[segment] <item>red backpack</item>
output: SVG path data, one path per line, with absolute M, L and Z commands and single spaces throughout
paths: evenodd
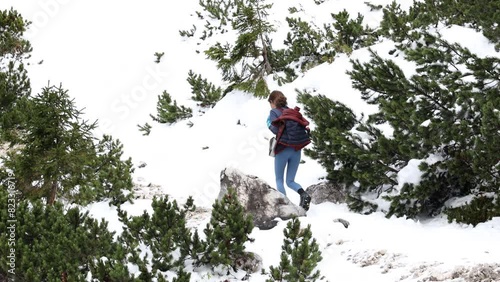
M 289 108 L 282 109 L 278 109 L 282 114 L 271 123 L 278 128 L 278 132 L 276 136 L 276 144 L 281 144 L 293 147 L 297 150 L 303 148 L 311 142 L 310 137 L 309 121 L 303 117 L 303 116 L 300 112 L 300 107 L 294 107 L 293 109 Z M 307 137 L 299 143 L 293 144 L 288 144 L 280 141 L 284 131 L 286 127 L 293 128 L 297 126 L 303 128 L 307 133 Z M 273 148 L 272 152 L 278 153 Z

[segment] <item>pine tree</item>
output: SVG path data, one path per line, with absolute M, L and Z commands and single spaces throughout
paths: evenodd
M 318 245 L 313 237 L 309 224 L 306 229 L 301 229 L 299 218 L 294 218 L 286 224 L 288 225 L 284 230 L 284 235 L 285 237 L 283 242 L 280 265 L 278 267 L 270 266 L 270 279 L 267 279 L 268 282 L 279 281 L 296 281 L 301 282 L 322 280 L 319 270 L 314 271 L 318 264 L 322 259 L 321 252 Z
M 284 43 L 287 48 L 283 50 L 283 54 L 276 57 L 280 58 L 285 58 L 285 63 L 277 64 L 286 66 L 294 62 L 300 62 L 300 70 L 305 71 L 326 61 L 332 61 L 336 53 L 330 48 L 328 43 L 325 43 L 325 36 L 323 32 L 309 23 L 304 21 L 299 18 L 295 18 L 287 17 L 286 20 L 290 29 L 284 42 Z M 290 80 L 296 77 L 295 75 L 288 80 Z
M 93 279 L 97 281 L 114 281 L 133 282 L 137 281 L 132 272 L 131 274 L 128 268 L 127 255 L 124 251 L 124 248 L 118 244 L 115 244 L 116 249 L 114 254 L 109 254 L 105 257 L 96 258 L 92 265 L 90 269 L 92 274 Z
M 379 112 L 360 119 L 348 114 L 352 123 L 345 129 L 326 119 L 331 116 L 337 122 L 343 118 L 334 116 L 337 111 L 341 116 L 346 110 L 332 101 L 319 97 L 299 96 L 306 105 L 306 112 L 319 125 L 313 133 L 315 148 L 305 152 L 314 158 L 318 158 L 327 169 L 329 179 L 344 184 L 350 192 L 350 207 L 359 210 L 372 210 L 377 207 L 361 200 L 361 193 L 377 192 L 392 203 L 388 215 L 413 217 L 434 215 L 444 211 L 449 219 L 476 224 L 498 214 L 498 169 L 498 150 L 495 145 L 499 140 L 495 129 L 499 124 L 499 74 L 497 58 L 480 58 L 461 46 L 449 43 L 426 31 L 429 25 L 444 21 L 453 22 L 461 19 L 448 19 L 451 11 L 462 11 L 468 4 L 456 2 L 456 6 L 443 6 L 445 1 L 438 2 L 427 1 L 416 4 L 407 15 L 395 2 L 385 10 L 380 34 L 390 37 L 395 41 L 396 49 L 388 53 L 393 55 L 396 50 L 417 65 L 415 76 L 407 77 L 395 62 L 385 59 L 372 51 L 372 61 L 363 64 L 353 60 L 353 70 L 348 72 L 353 81 L 353 87 L 359 90 L 366 101 L 379 107 Z M 412 159 L 424 160 L 421 164 L 422 180 L 419 184 L 397 183 L 397 173 Z M 446 209 L 445 202 L 461 197 L 472 197 L 467 205 Z M 394 129 L 390 137 L 384 136 L 378 126 L 382 124 L 388 124 Z M 474 17 L 479 22 L 488 22 L 491 18 L 487 13 L 485 19 L 478 19 L 477 13 Z M 480 203 L 485 205 L 474 214 L 472 207 L 478 207 Z M 397 185 L 402 185 L 401 191 L 397 191 Z M 464 15 L 472 15 L 469 9 Z
M 238 36 L 233 47 L 230 43 L 224 44 L 218 43 L 211 47 L 205 52 L 208 58 L 217 62 L 217 66 L 222 72 L 223 80 L 232 84 L 228 89 L 240 89 L 252 93 L 257 97 L 266 97 L 269 92 L 265 77 L 273 72 L 269 59 L 269 53 L 271 49 L 268 36 L 274 29 L 272 25 L 266 21 L 271 4 L 264 4 L 262 0 L 244 0 L 236 2 L 231 23 L 233 29 L 237 32 Z
M 49 205 L 54 203 L 58 196 L 79 203 L 87 203 L 93 200 L 95 195 L 93 191 L 92 182 L 94 173 L 93 162 L 95 155 L 94 143 L 95 139 L 92 135 L 92 130 L 96 127 L 96 123 L 89 123 L 81 118 L 82 112 L 75 108 L 74 101 L 70 100 L 67 90 L 54 86 L 44 88 L 41 93 L 33 98 L 28 109 L 29 117 L 26 124 L 25 132 L 18 143 L 22 145 L 18 152 L 10 152 L 4 166 L 11 168 L 18 178 L 17 187 L 25 197 L 36 198 L 43 197 Z
M 206 248 L 199 259 L 199 262 L 213 266 L 219 266 L 219 265 L 231 267 L 235 270 L 237 267 L 236 262 L 240 259 L 252 255 L 245 252 L 245 243 L 249 241 L 254 241 L 249 236 L 253 228 L 253 223 L 251 215 L 246 214 L 243 207 L 238 201 L 236 193 L 231 187 L 220 201 L 214 203 L 210 221 L 204 230 L 206 237 Z
M 364 17 L 359 12 L 355 20 L 350 19 L 349 13 L 345 10 L 336 14 L 332 14 L 334 21 L 331 26 L 335 32 L 329 26 L 325 26 L 326 33 L 325 34 L 332 42 L 335 51 L 339 53 L 345 53 L 349 54 L 354 50 L 374 44 L 376 37 L 375 32 L 370 28 L 368 26 L 364 27 L 362 25 Z
M 29 41 L 23 38 L 23 34 L 27 29 L 30 23 L 24 19 L 17 11 L 11 8 L 10 10 L 4 10 L 0 11 L 0 30 L 2 31 L 0 34 L 0 57 L 4 58 L 8 55 L 15 59 L 16 58 L 24 57 L 32 51 L 31 45 Z
M 457 222 L 472 224 L 474 226 L 480 223 L 485 222 L 500 214 L 500 201 L 487 195 L 479 195 L 470 201 L 467 205 L 456 207 L 449 208 L 445 211 L 449 218 L 454 220 Z
M 12 9 L 0 11 L 0 141 L 15 142 L 20 132 L 24 127 L 24 122 L 26 118 L 26 101 L 31 92 L 30 82 L 25 68 L 23 62 L 29 55 L 32 49 L 30 43 L 22 37 L 29 24 L 17 11 Z
M 445 202 L 454 197 L 463 197 L 469 195 L 481 197 L 482 193 L 498 193 L 499 182 L 495 174 L 499 167 L 497 158 L 489 156 L 499 155 L 500 151 L 490 142 L 499 142 L 499 137 L 492 129 L 499 125 L 499 116 L 497 112 L 500 104 L 498 85 L 500 85 L 498 65 L 500 61 L 496 58 L 481 59 L 456 44 L 450 44 L 427 34 L 427 41 L 429 45 L 407 51 L 408 57 L 416 61 L 422 66 L 419 70 L 420 74 L 412 77 L 412 81 L 419 86 L 415 95 L 418 99 L 416 103 L 416 114 L 429 123 L 422 127 L 412 135 L 422 138 L 424 146 L 443 159 L 436 162 L 422 164 L 421 169 L 424 173 L 422 182 L 418 186 L 412 187 L 408 186 L 394 202 L 409 197 L 419 199 L 416 203 L 407 207 L 420 205 L 416 212 L 433 213 L 442 209 Z M 491 209 L 490 217 L 497 214 Z M 471 83 L 469 77 L 477 78 Z M 489 199 L 495 201 L 494 196 Z
M 482 0 L 478 1 L 456 0 L 426 0 L 416 2 L 410 8 L 408 13 L 402 10 L 399 4 L 395 1 L 390 5 L 384 9 L 384 18 L 381 24 L 381 28 L 380 33 L 398 42 L 403 42 L 405 38 L 418 38 L 418 34 L 417 29 L 425 29 L 429 26 L 436 26 L 440 23 L 446 25 L 458 25 L 471 27 L 483 33 L 484 36 L 494 43 L 497 50 L 500 48 L 500 30 L 497 23 L 500 21 L 500 16 L 496 11 L 500 9 L 500 4 L 496 1 Z
M 186 212 L 194 209 L 193 201 L 190 197 L 183 208 L 178 207 L 176 200 L 170 202 L 167 196 L 160 198 L 154 198 L 152 204 L 153 213 L 151 215 L 146 212 L 139 216 L 128 217 L 122 210 L 120 213 L 120 219 L 126 226 L 119 240 L 127 249 L 128 253 L 132 254 L 130 262 L 137 265 L 141 272 L 140 277 L 141 281 L 149 280 L 155 277 L 161 276 L 161 272 L 177 269 L 182 277 L 186 277 L 186 273 L 182 274 L 185 260 L 191 252 L 191 232 L 186 226 Z M 151 253 L 151 259 L 147 255 L 142 257 L 140 245 L 147 245 Z
M 192 95 L 193 93 L 192 100 L 199 102 L 198 106 L 205 107 L 213 107 L 221 99 L 222 93 L 222 89 L 208 82 L 207 79 L 203 79 L 200 74 L 195 74 L 191 69 L 188 74 L 187 82 L 191 85 Z
M 178 106 L 176 101 L 172 100 L 171 96 L 167 91 L 163 91 L 162 95 L 158 95 L 157 110 L 157 115 L 155 116 L 151 115 L 152 119 L 160 123 L 174 123 L 180 120 L 185 119 L 192 117 L 192 109 L 184 106 Z
M 142 136 L 148 136 L 151 132 L 152 126 L 146 122 L 144 125 L 139 125 L 139 124 L 137 125 L 139 129 L 139 131 L 143 132 Z
M 29 100 L 27 111 L 28 115 L 23 133 L 14 143 L 20 145 L 19 149 L 10 151 L 5 159 L 5 167 L 11 169 L 17 178 L 16 187 L 22 193 L 23 197 L 32 199 L 43 198 L 49 204 L 53 204 L 58 197 L 75 203 L 84 204 L 98 200 L 109 199 L 111 204 L 119 205 L 132 199 L 132 165 L 131 160 L 121 160 L 123 146 L 117 141 L 112 140 L 112 136 L 104 136 L 102 140 L 98 140 L 92 136 L 92 131 L 98 123 L 89 123 L 81 118 L 82 112 L 75 108 L 74 101 L 69 98 L 68 92 L 60 87 L 46 87 L 40 94 Z
M 417 48 L 405 49 L 407 58 L 418 63 L 417 73 L 408 80 L 394 63 L 383 60 L 376 54 L 370 63 L 362 65 L 354 62 L 352 75 L 354 82 L 354 86 L 360 90 L 367 102 L 379 104 L 381 112 L 374 117 L 373 122 L 388 122 L 394 129 L 394 139 L 398 144 L 398 160 L 404 163 L 411 158 L 424 159 L 432 155 L 439 156 L 439 160 L 431 163 L 423 162 L 420 168 L 423 172 L 422 181 L 417 185 L 404 185 L 398 196 L 388 197 L 392 202 L 389 215 L 405 216 L 433 215 L 442 211 L 446 201 L 456 197 L 461 197 L 489 192 L 497 193 L 498 181 L 494 171 L 498 170 L 498 161 L 488 157 L 498 155 L 498 149 L 488 144 L 499 138 L 489 130 L 480 130 L 481 125 L 489 124 L 498 125 L 498 116 L 493 109 L 500 107 L 498 88 L 498 59 L 492 58 L 481 59 L 456 44 L 450 44 L 425 32 L 422 36 L 426 44 L 417 44 Z M 463 79 L 471 76 L 477 79 L 472 83 Z M 480 145 L 482 140 L 489 141 L 486 145 Z
M 456 25 L 469 26 L 477 30 L 482 32 L 485 37 L 489 39 L 494 43 L 497 50 L 500 50 L 500 29 L 498 25 L 500 21 L 500 16 L 497 11 L 500 9 L 500 4 L 498 1 L 480 0 L 476 1 L 458 0 L 445 0 L 433 1 L 427 0 L 419 4 L 425 9 L 433 7 L 437 14 L 447 25 L 456 24 Z
M 166 53 L 162 52 L 155 52 L 155 54 L 154 54 L 156 58 L 155 61 L 155 63 L 160 63 L 161 59 L 164 55 Z
M 110 135 L 104 135 L 97 145 L 96 150 L 95 171 L 97 175 L 94 181 L 93 189 L 96 194 L 95 201 L 108 200 L 110 205 L 120 206 L 122 204 L 126 202 L 132 202 L 133 196 L 133 187 L 132 174 L 134 170 L 131 158 L 122 161 L 123 150 L 123 146 L 119 140 L 114 140 Z
M 172 281 L 173 282 L 190 282 L 191 280 L 191 274 L 187 272 L 183 269 L 181 269 L 176 273 L 177 275 L 177 277 L 174 277 Z
M 359 200 L 362 193 L 374 191 L 380 193 L 387 189 L 386 183 L 396 184 L 391 165 L 394 149 L 398 145 L 383 137 L 382 133 L 375 127 L 358 120 L 353 111 L 341 103 L 333 101 L 320 94 L 313 96 L 306 92 L 299 92 L 297 97 L 299 102 L 304 104 L 304 113 L 313 120 L 316 126 L 311 133 L 313 147 L 305 149 L 305 154 L 316 160 L 326 168 L 328 180 L 334 183 L 340 184 L 350 191 L 348 198 L 348 204 L 354 210 L 366 213 L 373 212 L 376 206 Z M 360 133 L 370 138 L 362 138 Z M 369 142 L 377 139 L 379 143 Z
M 299 68 L 303 72 L 313 67 L 325 62 L 331 63 L 334 59 L 337 53 L 345 53 L 349 54 L 354 50 L 372 44 L 376 39 L 376 35 L 374 31 L 367 27 L 362 27 L 363 18 L 359 13 L 356 20 L 350 20 L 348 12 L 345 10 L 337 14 L 332 14 L 333 23 L 324 25 L 323 29 L 317 27 L 312 23 L 304 21 L 300 18 L 287 17 L 286 20 L 290 29 L 284 42 L 286 49 L 271 52 L 271 61 L 273 66 L 279 71 L 285 71 L 288 75 L 286 81 L 290 81 L 296 77 L 295 70 L 291 67 L 299 63 Z
M 400 5 L 395 1 L 383 9 L 383 14 L 384 14 L 382 22 L 380 24 L 380 29 L 379 34 L 387 36 L 385 37 L 390 38 L 396 42 L 401 42 L 408 37 L 411 32 L 413 23 L 414 25 L 415 19 L 409 16 L 406 11 L 402 10 Z
M 7 212 L 7 197 L 11 198 L 5 189 L 0 189 L 0 228 L 7 231 L 7 225 L 15 224 L 15 230 L 11 231 L 15 237 L 15 245 L 9 244 L 7 236 L 0 236 L 0 253 L 5 254 L 10 254 L 12 248 L 15 252 L 15 275 L 8 272 L 9 266 L 6 255 L 0 258 L 0 276 L 11 278 L 16 281 L 60 281 L 63 276 L 69 281 L 87 281 L 88 277 L 107 277 L 112 278 L 116 281 L 132 281 L 132 277 L 128 271 L 125 262 L 125 256 L 120 247 L 113 240 L 114 234 L 108 230 L 107 222 L 99 222 L 89 216 L 88 212 L 83 213 L 77 208 L 66 208 L 60 203 L 48 206 L 38 200 L 32 201 L 16 199 L 15 218 L 15 223 L 8 223 L 10 218 Z
M 239 1 L 231 0 L 200 0 L 199 3 L 203 10 L 207 13 L 210 20 L 206 22 L 205 27 L 205 35 L 211 36 L 213 34 L 217 31 L 220 31 L 220 33 L 225 33 L 227 27 L 232 21 L 231 13 Z M 212 23 L 217 23 L 219 26 L 213 26 Z M 202 19 L 201 12 L 197 12 Z
M 339 155 L 342 144 L 349 140 L 348 132 L 356 125 L 356 118 L 353 112 L 343 104 L 331 100 L 320 94 L 313 97 L 308 91 L 299 92 L 297 96 L 297 100 L 304 105 L 304 111 L 305 115 L 312 119 L 316 125 L 315 129 L 311 132 L 312 148 L 306 148 L 305 153 L 314 159 L 317 159 L 326 169 L 328 173 L 328 180 L 339 183 L 352 183 L 356 180 L 352 176 L 352 170 L 344 174 L 334 168 L 342 163 L 344 167 L 354 166 L 356 163 L 349 163 L 350 160 L 354 161 L 356 154 L 345 154 L 345 158 L 341 155 Z

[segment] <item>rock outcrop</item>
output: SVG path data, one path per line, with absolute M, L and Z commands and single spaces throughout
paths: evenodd
M 312 199 L 311 204 L 320 204 L 324 202 L 328 202 L 337 203 L 337 204 L 346 202 L 347 194 L 345 190 L 341 187 L 332 183 L 328 182 L 324 182 L 316 184 L 309 186 L 305 191 L 310 195 Z
M 293 203 L 285 196 L 262 180 L 255 176 L 246 175 L 236 169 L 226 168 L 221 173 L 221 189 L 218 198 L 219 202 L 227 192 L 229 188 L 233 188 L 240 202 L 247 212 L 253 216 L 254 226 L 264 230 L 273 228 L 277 223 L 276 218 L 286 220 L 296 216 L 306 216 L 306 211 Z

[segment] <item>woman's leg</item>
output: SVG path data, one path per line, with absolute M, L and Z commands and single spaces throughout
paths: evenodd
M 298 190 L 302 188 L 301 185 L 295 182 L 295 177 L 300 163 L 301 157 L 301 150 L 295 151 L 295 149 L 291 148 L 287 148 L 289 157 L 288 160 L 286 178 L 286 185 L 295 191 L 298 192 Z
M 280 152 L 275 156 L 274 165 L 276 182 L 277 190 L 283 194 L 284 195 L 286 195 L 286 193 L 284 185 L 284 175 L 285 167 L 288 161 L 288 154 L 286 154 L 286 148 L 285 150 Z
M 290 157 L 288 162 L 287 169 L 286 182 L 287 186 L 296 191 L 300 196 L 300 200 L 299 205 L 307 211 L 311 202 L 311 198 L 309 194 L 302 189 L 301 185 L 295 182 L 295 177 L 300 163 L 301 155 L 301 150 L 297 151 L 293 151 L 290 155 Z

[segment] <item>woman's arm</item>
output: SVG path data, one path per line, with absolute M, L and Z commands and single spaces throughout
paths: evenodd
M 276 126 L 272 125 L 272 121 L 273 121 L 278 118 L 279 114 L 275 112 L 278 110 L 271 110 L 267 120 L 267 124 L 269 129 L 275 134 L 277 134 L 279 129 Z

